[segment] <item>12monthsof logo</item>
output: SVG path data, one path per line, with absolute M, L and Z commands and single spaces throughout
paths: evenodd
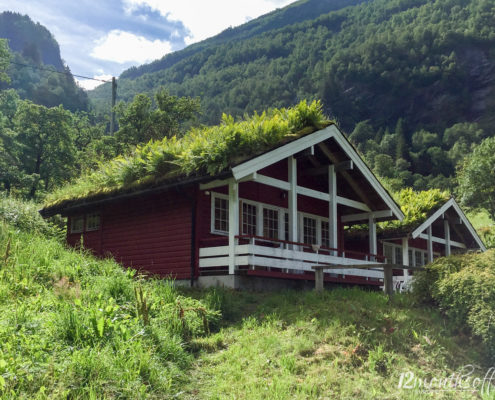
M 425 392 L 444 391 L 474 391 L 478 392 L 482 395 L 487 395 L 495 391 L 495 367 L 491 367 L 483 374 L 476 374 L 476 367 L 472 365 L 462 366 L 459 371 L 453 373 L 447 377 L 432 377 L 424 378 L 418 377 L 413 371 L 402 372 L 399 378 L 398 388 L 405 390 L 417 390 Z

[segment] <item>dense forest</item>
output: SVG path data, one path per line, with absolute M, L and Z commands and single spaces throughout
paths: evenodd
M 372 1 L 308 0 L 295 3 L 167 56 L 150 64 L 125 71 L 118 80 L 117 126 L 115 135 L 109 135 L 108 87 L 104 85 L 90 92 L 91 108 L 61 59 L 58 45 L 48 30 L 27 17 L 8 12 L 1 14 L 3 34 L 17 37 L 2 41 L 0 96 L 0 179 L 3 190 L 37 198 L 79 175 L 117 156 L 128 156 L 137 144 L 183 134 L 192 126 L 217 124 L 223 112 L 236 117 L 274 107 L 292 106 L 302 100 L 321 99 L 324 113 L 337 121 L 377 175 L 395 192 L 406 186 L 417 189 L 440 188 L 455 194 L 458 186 L 465 205 L 478 206 L 489 192 L 477 190 L 483 182 L 474 183 L 479 160 L 491 152 L 493 132 L 495 65 L 493 43 L 495 39 L 495 0 L 376 0 Z M 45 71 L 62 65 L 66 74 Z M 495 206 L 484 204 L 484 208 L 495 216 Z M 20 62 L 40 68 L 21 67 Z
M 238 116 L 272 107 L 290 106 L 303 99 L 322 99 L 326 114 L 338 121 L 370 163 L 397 186 L 408 185 L 418 188 L 437 187 L 452 189 L 455 166 L 474 144 L 493 134 L 494 110 L 495 55 L 493 48 L 495 37 L 495 0 L 376 0 L 369 2 L 301 1 L 165 57 L 151 64 L 125 71 L 118 80 L 120 100 L 130 101 L 136 93 L 152 93 L 161 85 L 177 96 L 200 96 L 203 110 L 202 123 L 217 124 L 223 111 Z M 108 103 L 108 88 L 104 85 L 88 94 L 99 109 Z M 309 13 L 316 3 L 320 4 L 318 17 Z
M 34 23 L 28 16 L 6 11 L 0 14 L 0 38 L 7 39 L 9 47 L 12 53 L 9 67 L 7 72 L 10 79 L 0 83 L 0 89 L 15 89 L 20 98 L 31 100 L 36 103 L 48 107 L 53 107 L 62 104 L 66 109 L 74 112 L 79 111 L 89 111 L 89 102 L 86 92 L 77 86 L 68 66 L 62 60 L 58 43 L 49 31 L 43 26 L 38 23 Z

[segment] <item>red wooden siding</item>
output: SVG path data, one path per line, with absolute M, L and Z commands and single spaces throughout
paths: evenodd
M 201 191 L 198 196 L 198 236 L 200 245 L 208 243 L 210 246 L 226 244 L 226 236 L 211 233 L 211 193 L 216 193 L 227 194 L 228 190 L 227 185 L 207 191 Z M 239 183 L 239 195 L 240 199 L 249 200 L 288 209 L 288 199 L 287 192 L 281 189 L 261 184 L 256 182 L 249 181 Z M 329 206 L 328 202 L 301 195 L 298 195 L 298 211 L 328 218 L 329 212 Z M 259 171 L 260 174 L 285 181 L 288 181 L 288 165 L 287 160 L 282 160 Z M 326 175 L 320 179 L 312 177 L 303 176 L 298 169 L 298 180 L 300 185 L 312 189 L 322 191 L 328 190 L 328 183 Z M 339 247 L 344 250 L 343 225 L 339 223 Z M 339 220 L 341 215 L 338 209 Z
M 164 194 L 142 197 L 117 203 L 113 203 L 99 210 L 101 217 L 100 231 L 86 232 L 83 235 L 84 246 L 92 250 L 99 255 L 111 254 L 114 258 L 125 266 L 143 270 L 152 274 L 164 276 L 171 275 L 178 279 L 185 279 L 190 278 L 191 258 L 191 234 L 192 230 L 191 213 L 191 199 L 175 190 Z M 69 244 L 76 245 L 80 240 L 81 234 L 69 234 L 67 238 Z

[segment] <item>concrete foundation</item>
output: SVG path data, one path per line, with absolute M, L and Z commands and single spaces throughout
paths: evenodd
M 311 280 L 304 280 L 286 279 L 262 277 L 241 275 L 219 275 L 217 276 L 200 276 L 195 282 L 195 286 L 200 288 L 217 287 L 221 287 L 233 289 L 240 289 L 252 291 L 275 291 L 288 289 L 309 290 L 313 290 L 315 287 L 315 282 Z M 342 284 L 340 284 L 325 282 L 325 288 L 342 287 Z

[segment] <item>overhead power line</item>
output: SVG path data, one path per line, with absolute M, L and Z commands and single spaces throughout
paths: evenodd
M 107 83 L 113 82 L 110 80 L 104 80 L 85 76 L 71 73 L 72 72 L 64 72 L 36 66 L 28 64 L 20 63 L 12 61 L 9 62 L 12 64 L 14 64 L 27 67 L 32 67 L 30 68 L 46 71 L 53 72 L 66 75 L 70 75 L 76 77 L 84 79 L 92 80 Z

